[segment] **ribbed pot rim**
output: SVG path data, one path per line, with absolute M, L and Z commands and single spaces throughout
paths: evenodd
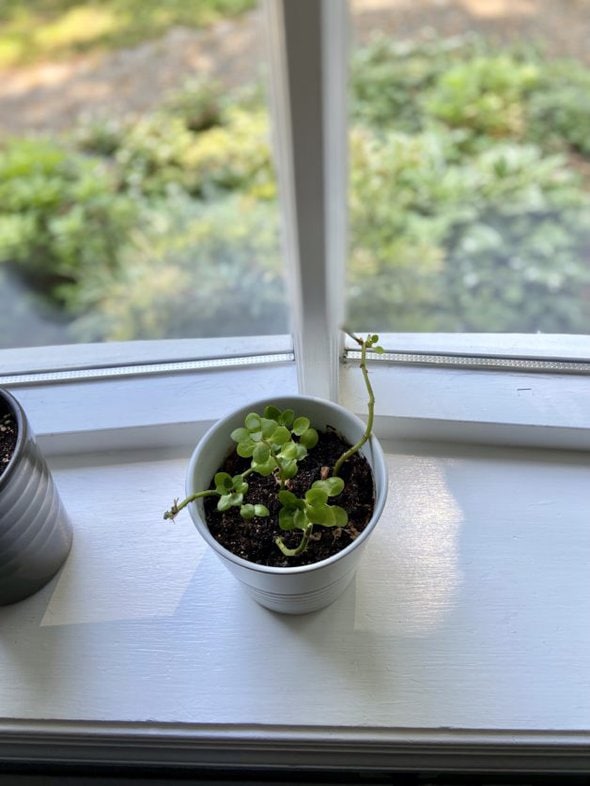
M 23 409 L 14 396 L 5 389 L 0 388 L 0 397 L 5 401 L 16 420 L 17 428 L 17 438 L 13 454 L 0 477 L 0 493 L 9 482 L 22 453 L 26 437 L 27 427 L 27 422 L 25 418 Z
M 324 569 L 328 565 L 338 562 L 360 548 L 367 540 L 377 524 L 383 511 L 387 495 L 387 466 L 383 450 L 378 439 L 372 434 L 369 441 L 375 463 L 371 468 L 373 473 L 376 493 L 373 515 L 359 536 L 345 548 L 333 555 L 320 561 L 305 565 L 289 567 L 280 567 L 257 564 L 240 557 L 224 547 L 212 536 L 196 502 L 189 503 L 189 512 L 198 531 L 210 547 L 224 560 L 256 573 L 279 575 L 288 575 L 307 574 Z M 225 428 L 225 424 L 243 407 L 239 407 L 220 419 L 204 434 L 192 455 L 187 470 L 187 478 L 186 493 L 191 493 L 191 483 L 194 466 L 199 460 L 201 454 L 205 452 L 212 435 Z M 340 404 L 315 397 L 297 394 L 269 397 L 250 402 L 246 405 L 257 411 L 266 404 L 285 399 L 298 400 L 306 400 L 318 403 L 335 410 L 342 410 L 347 417 L 358 422 L 362 426 L 364 425 L 358 417 Z M 377 487 L 378 464 L 384 482 L 381 488 Z

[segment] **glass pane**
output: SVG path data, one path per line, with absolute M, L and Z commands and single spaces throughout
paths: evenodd
M 263 16 L 251 0 L 39 0 L 3 0 L 0 11 L 0 346 L 11 347 L 97 341 L 285 333 L 288 325 L 279 243 L 278 209 L 262 61 Z
M 590 17 L 590 2 L 583 0 L 351 0 L 355 45 L 351 63 L 350 192 L 350 253 L 348 271 L 349 324 L 356 330 L 457 332 L 590 333 Z

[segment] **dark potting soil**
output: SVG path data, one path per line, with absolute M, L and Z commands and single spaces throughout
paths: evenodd
M 280 534 L 288 548 L 295 548 L 301 540 L 301 531 L 283 532 L 278 525 L 279 502 L 276 498 L 277 482 L 274 476 L 263 477 L 255 473 L 248 476 L 249 487 L 245 497 L 245 502 L 265 504 L 271 513 L 269 517 L 256 517 L 247 522 L 242 518 L 236 506 L 222 513 L 217 510 L 215 497 L 205 498 L 204 503 L 206 520 L 211 534 L 224 547 L 241 558 L 258 564 L 279 567 L 293 567 L 314 563 L 334 555 L 349 545 L 368 524 L 374 510 L 374 486 L 371 468 L 365 458 L 357 452 L 344 463 L 340 475 L 345 484 L 344 492 L 330 500 L 330 504 L 340 505 L 348 512 L 348 525 L 342 528 L 315 526 L 306 552 L 296 557 L 285 557 L 273 540 Z M 314 481 L 320 479 L 323 467 L 333 467 L 338 458 L 350 446 L 334 431 L 329 429 L 320 433 L 318 443 L 299 464 L 298 475 L 290 483 L 289 489 L 299 497 L 303 497 Z M 239 457 L 234 449 L 219 469 L 233 475 L 243 472 L 250 465 L 250 460 Z
M 17 424 L 13 415 L 6 405 L 4 400 L 0 399 L 0 476 L 2 475 L 12 456 L 16 445 L 17 437 Z

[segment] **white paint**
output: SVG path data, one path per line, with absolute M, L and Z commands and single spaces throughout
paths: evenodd
M 462 511 L 447 483 L 439 461 L 427 456 L 389 456 L 389 497 L 395 500 L 396 513 L 393 549 L 389 548 L 392 535 L 387 529 L 377 529 L 366 548 L 365 559 L 371 566 L 370 571 L 361 571 L 357 584 L 355 630 L 378 636 L 384 631 L 410 637 L 425 636 L 443 626 L 457 599 L 461 581 L 458 536 L 463 520 Z M 373 601 L 383 596 L 395 600 L 395 615 L 391 605 Z
M 359 729 L 367 745 L 384 731 L 408 730 L 436 740 L 437 729 L 568 732 L 590 729 L 590 532 L 588 514 L 590 461 L 587 454 L 412 444 L 390 449 L 391 493 L 375 547 L 365 553 L 357 580 L 333 606 L 307 617 L 288 619 L 266 611 L 249 599 L 210 553 L 200 554 L 193 530 L 180 520 L 174 526 L 160 520 L 161 511 L 182 489 L 186 460 L 142 454 L 61 458 L 52 461 L 58 485 L 76 526 L 76 550 L 62 575 L 32 599 L 0 611 L 0 708 L 6 724 L 16 721 L 187 724 L 194 730 L 227 727 L 280 729 L 289 737 L 289 729 Z
M 80 505 L 76 521 L 76 537 L 70 557 L 60 575 L 40 625 L 69 625 L 173 616 L 204 554 L 205 545 L 186 516 L 164 526 L 161 515 L 173 499 L 172 491 L 169 500 L 161 502 L 161 510 L 136 504 L 138 499 L 150 498 L 149 480 L 142 480 L 141 468 L 134 465 L 116 463 L 100 468 L 100 472 L 80 472 L 76 467 L 60 473 L 60 486 L 65 494 L 93 501 L 91 505 Z M 169 462 L 154 462 L 149 465 L 150 474 L 157 474 L 170 489 L 182 487 L 184 480 L 176 465 L 171 466 Z

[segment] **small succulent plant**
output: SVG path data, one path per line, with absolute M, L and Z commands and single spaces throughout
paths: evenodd
M 333 527 L 345 527 L 348 521 L 347 512 L 341 507 L 330 502 L 344 490 L 344 482 L 339 475 L 343 463 L 360 449 L 371 436 L 373 423 L 375 401 L 366 366 L 366 353 L 368 349 L 378 352 L 384 351 L 377 345 L 378 336 L 373 334 L 364 339 L 351 336 L 361 347 L 361 369 L 369 396 L 367 425 L 361 439 L 343 453 L 322 479 L 314 481 L 301 498 L 290 489 L 290 481 L 298 474 L 298 465 L 318 443 L 319 435 L 307 417 L 299 416 L 291 409 L 282 410 L 269 404 L 262 414 L 252 412 L 247 415 L 243 425 L 231 432 L 231 438 L 236 444 L 236 451 L 239 456 L 250 460 L 250 466 L 243 472 L 233 476 L 226 472 L 217 472 L 213 480 L 213 488 L 195 492 L 181 502 L 176 500 L 164 515 L 164 519 L 172 519 L 191 502 L 204 497 L 218 496 L 217 509 L 222 512 L 236 506 L 244 520 L 271 515 L 264 504 L 252 504 L 247 501 L 248 478 L 253 472 L 263 476 L 275 475 L 279 507 L 278 524 L 283 532 L 301 530 L 300 543 L 294 548 L 288 548 L 279 534 L 274 541 L 285 556 L 292 557 L 302 554 L 308 545 L 314 526 Z

